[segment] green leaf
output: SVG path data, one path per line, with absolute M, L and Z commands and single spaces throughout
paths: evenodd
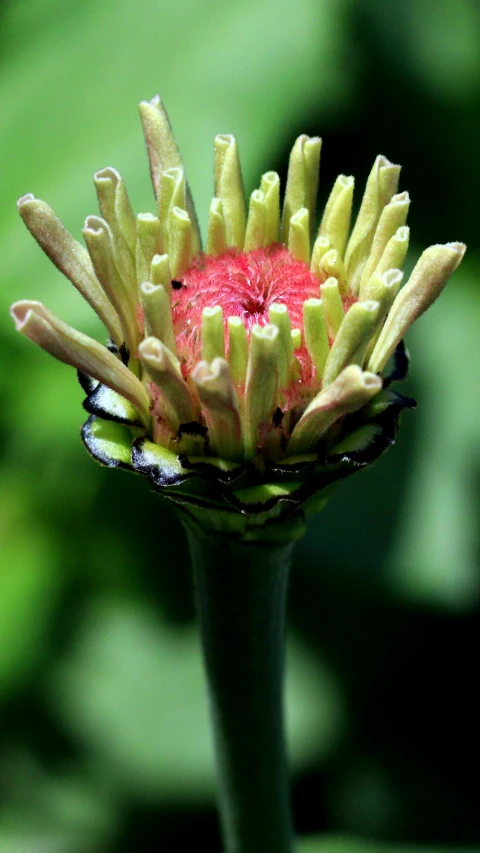
M 45 632 L 57 601 L 58 583 L 60 575 L 55 541 L 32 518 L 28 494 L 20 482 L 4 476 L 0 492 L 2 511 L 0 519 L 1 559 L 2 568 L 0 574 L 0 696 L 18 682 L 46 651 Z
M 471 607 L 480 599 L 480 582 L 478 572 L 478 492 L 472 470 L 480 457 L 480 401 L 477 372 L 472 366 L 480 364 L 480 302 L 472 296 L 478 280 L 478 266 L 468 264 L 468 257 L 465 266 L 459 270 L 434 307 L 409 334 L 409 343 L 417 380 L 424 383 L 422 395 L 418 395 L 419 439 L 415 446 L 416 453 L 409 468 L 405 504 L 387 570 L 388 578 L 394 589 L 406 598 L 456 610 Z
M 151 607 L 138 601 L 98 599 L 85 615 L 73 653 L 57 666 L 48 687 L 51 705 L 62 724 L 81 741 L 90 760 L 97 766 L 106 785 L 136 798 L 155 797 L 199 800 L 212 797 L 215 786 L 212 749 L 199 640 L 196 628 L 178 629 L 162 623 Z M 287 677 L 287 713 L 292 765 L 297 769 L 334 749 L 342 732 L 344 719 L 342 696 L 336 681 L 325 664 L 310 655 L 297 639 L 289 642 Z
M 480 847 L 467 847 L 469 848 L 434 846 L 397 845 L 388 843 L 378 843 L 370 840 L 336 837 L 319 837 L 300 840 L 297 846 L 297 853 L 480 853 Z

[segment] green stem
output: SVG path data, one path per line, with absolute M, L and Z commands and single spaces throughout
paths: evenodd
M 219 807 L 226 853 L 292 853 L 293 847 L 288 778 L 283 721 L 284 632 L 286 591 L 293 544 L 270 546 L 238 543 L 219 535 L 204 537 L 187 527 L 195 580 L 197 605 L 214 731 L 219 787 Z

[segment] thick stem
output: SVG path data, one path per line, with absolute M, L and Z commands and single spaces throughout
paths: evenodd
M 222 536 L 200 537 L 193 529 L 188 530 L 195 580 L 198 612 L 214 732 L 219 785 L 219 805 L 226 853 L 292 853 L 293 845 L 283 718 L 284 631 L 286 589 L 293 545 L 269 546 L 235 543 Z

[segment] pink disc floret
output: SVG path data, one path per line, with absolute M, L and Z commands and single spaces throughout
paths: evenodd
M 294 259 L 287 249 L 278 243 L 268 247 L 246 252 L 231 250 L 219 256 L 199 255 L 175 286 L 172 295 L 173 316 L 176 333 L 178 352 L 184 366 L 184 370 L 187 374 L 201 358 L 201 326 L 203 308 L 221 305 L 224 314 L 226 348 L 228 354 L 228 317 L 235 316 L 242 318 L 249 336 L 253 324 L 266 325 L 269 321 L 269 309 L 272 304 L 282 304 L 287 307 L 293 328 L 303 329 L 303 304 L 306 299 L 319 296 L 319 281 L 304 261 Z M 298 354 L 300 365 L 303 367 L 302 348 Z

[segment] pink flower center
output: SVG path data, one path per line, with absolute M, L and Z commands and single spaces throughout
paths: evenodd
M 253 324 L 266 325 L 269 321 L 269 308 L 273 303 L 286 304 L 293 328 L 303 329 L 303 304 L 306 299 L 319 296 L 319 281 L 305 262 L 295 260 L 284 246 L 276 244 L 246 253 L 233 250 L 219 256 L 199 255 L 178 284 L 174 284 L 172 295 L 173 316 L 177 339 L 178 353 L 184 365 L 184 370 L 187 374 L 201 358 L 201 325 L 203 308 L 221 305 L 224 314 L 226 349 L 228 354 L 228 318 L 232 316 L 241 317 L 249 334 Z M 297 354 L 303 373 L 306 368 L 306 354 L 303 347 Z

